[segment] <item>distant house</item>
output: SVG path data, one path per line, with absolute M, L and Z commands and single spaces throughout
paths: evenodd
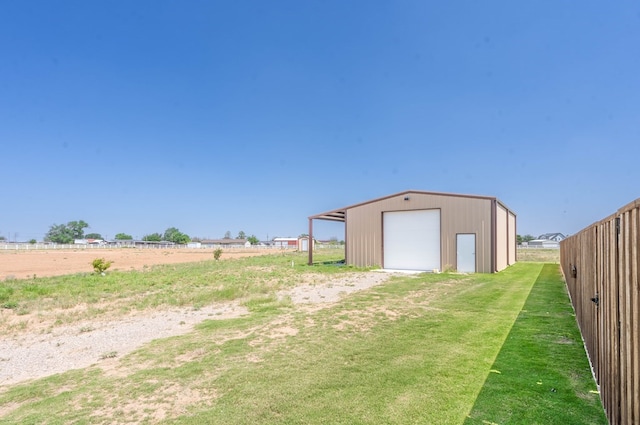
M 116 240 L 108 241 L 107 244 L 114 247 L 158 247 L 162 246 L 175 245 L 175 242 L 163 241 L 150 241 L 140 240 L 127 239 L 123 240 Z
M 251 245 L 246 239 L 238 239 L 224 238 L 222 239 L 209 239 L 201 241 L 201 246 L 205 248 L 215 248 L 219 247 L 224 248 L 232 248 L 247 247 Z
M 289 238 L 279 237 L 273 239 L 273 246 L 281 248 L 297 248 L 298 246 L 298 238 Z
M 566 236 L 561 233 L 549 233 L 541 235 L 536 239 L 539 240 L 543 240 L 559 242 L 567 238 L 566 237 Z
M 527 243 L 527 246 L 531 247 L 540 248 L 559 248 L 559 242 L 554 240 L 542 239 L 535 239 L 537 240 L 532 240 Z
M 107 243 L 103 239 L 99 239 L 75 239 L 73 244 L 80 245 L 102 245 Z

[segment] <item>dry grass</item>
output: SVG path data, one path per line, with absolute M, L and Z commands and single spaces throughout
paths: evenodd
M 517 261 L 522 262 L 530 262 L 553 263 L 560 263 L 560 250 L 558 249 L 523 248 L 518 247 L 517 252 Z

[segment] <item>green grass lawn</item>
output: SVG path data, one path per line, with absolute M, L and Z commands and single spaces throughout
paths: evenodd
M 199 283 L 196 292 L 203 301 L 215 298 L 206 291 L 219 291 L 219 282 L 244 295 L 252 315 L 238 319 L 205 321 L 189 334 L 153 342 L 103 368 L 99 365 L 23 384 L 0 389 L 0 406 L 8 406 L 0 424 L 112 424 L 116 423 L 227 424 L 436 424 L 489 423 L 552 423 L 556 412 L 574 412 L 576 421 L 554 423 L 602 423 L 594 383 L 583 373 L 586 361 L 582 346 L 575 342 L 575 322 L 555 266 L 522 262 L 500 273 L 491 275 L 427 274 L 394 278 L 380 286 L 351 295 L 325 308 L 297 306 L 272 296 L 275 287 L 291 286 L 307 273 L 351 273 L 349 268 L 290 266 L 291 258 L 271 260 L 242 259 L 224 272 L 211 273 L 208 280 L 190 276 L 191 269 L 178 267 L 183 281 Z M 530 365 L 509 352 L 515 344 L 517 353 L 524 354 L 545 373 L 532 376 L 540 400 L 532 398 L 531 388 L 515 383 L 493 382 L 494 378 L 533 374 Z M 156 288 L 158 301 L 180 296 L 168 283 Z M 529 413 L 529 401 L 552 400 L 536 413 Z M 540 296 L 555 307 L 542 313 L 535 308 Z M 221 263 L 200 264 L 199 273 L 219 267 Z M 269 280 L 260 276 L 260 269 L 271 274 Z M 138 295 L 145 285 L 139 283 L 133 292 Z M 250 289 L 255 278 L 261 290 Z M 553 342 L 551 355 L 544 347 Z M 501 407 L 511 412 L 498 416 Z M 562 340 L 557 340 L 554 332 L 561 332 Z M 165 280 L 162 273 L 153 279 Z
M 554 265 L 545 265 L 496 360 L 466 424 L 607 424 L 595 383 L 585 353 L 582 341 L 558 266 Z

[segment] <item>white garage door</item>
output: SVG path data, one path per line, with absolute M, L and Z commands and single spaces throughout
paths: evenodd
M 384 268 L 389 269 L 416 270 L 429 270 L 440 269 L 440 210 L 433 209 L 431 210 L 424 210 L 389 212 L 383 212 L 383 238 Z

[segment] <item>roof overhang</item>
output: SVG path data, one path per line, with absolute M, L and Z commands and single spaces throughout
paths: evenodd
M 315 215 L 309 217 L 309 219 L 317 219 L 333 221 L 341 222 L 345 222 L 346 218 L 346 209 L 338 209 Z

